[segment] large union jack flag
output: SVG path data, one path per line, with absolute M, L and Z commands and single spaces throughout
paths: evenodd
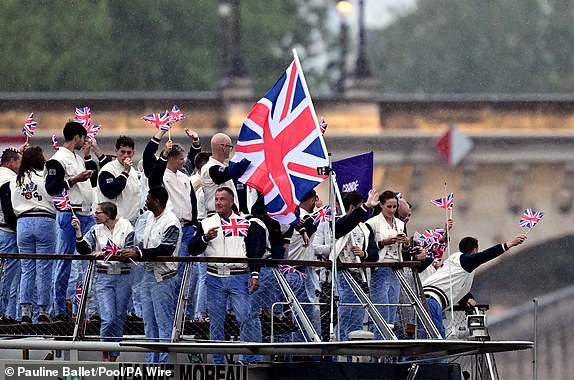
M 452 210 L 453 209 L 454 199 L 454 195 L 455 194 L 451 193 L 450 194 L 444 197 L 438 199 L 432 200 L 431 201 L 433 204 L 441 208 Z
M 84 128 L 88 128 L 90 126 L 91 122 L 90 108 L 91 107 L 87 106 L 85 107 L 75 108 L 75 116 L 74 121 L 81 123 L 84 127 Z
M 273 87 L 252 109 L 241 129 L 237 143 L 236 154 L 231 161 L 238 162 L 245 158 L 252 162 L 239 180 L 263 193 L 268 213 L 274 219 L 282 223 L 292 223 L 297 221 L 296 210 L 302 197 L 327 177 L 317 174 L 317 168 L 328 166 L 327 150 L 321 134 L 312 102 L 297 55 L 295 53 L 295 59 Z
M 53 202 L 57 210 L 62 211 L 67 210 L 71 210 L 72 208 L 70 201 L 70 199 L 66 191 L 63 191 L 62 193 L 58 195 L 53 197 Z
M 102 249 L 103 254 L 104 252 L 104 263 L 107 263 L 112 256 L 117 254 L 119 249 L 118 250 L 118 246 L 113 242 L 109 238 L 106 244 Z
M 540 220 L 543 216 L 543 212 L 536 212 L 531 209 L 532 208 L 527 208 L 522 215 L 520 220 L 519 223 L 521 227 L 529 228 L 533 228 Z
M 28 137 L 32 137 L 34 135 L 37 124 L 37 123 L 34 119 L 34 114 L 32 111 L 28 117 L 22 130 L 23 134 Z
M 225 237 L 231 237 L 235 236 L 246 237 L 248 233 L 248 230 L 250 226 L 250 221 L 244 218 L 221 218 L 221 225 L 223 233 Z
M 170 115 L 168 111 L 167 110 L 163 113 L 156 113 L 148 115 L 143 117 L 143 120 L 153 125 L 160 130 L 166 131 L 170 129 Z

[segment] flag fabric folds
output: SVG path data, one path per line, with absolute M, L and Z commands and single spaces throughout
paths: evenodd
M 419 245 L 427 250 L 427 257 L 431 258 L 435 260 L 442 258 L 446 248 L 446 246 L 443 241 L 446 233 L 445 229 L 439 228 L 436 229 L 429 229 L 425 230 L 422 234 L 418 234 L 417 241 Z
M 313 220 L 313 222 L 316 226 L 320 223 L 331 221 L 332 216 L 330 207 L 327 205 L 325 205 L 312 214 L 311 217 Z
M 543 217 L 544 213 L 542 212 L 536 212 L 531 209 L 532 208 L 527 208 L 522 215 L 519 224 L 521 227 L 530 228 L 530 229 L 534 227 L 540 220 Z
M 336 175 L 338 188 L 342 192 L 358 191 L 362 195 L 364 199 L 367 199 L 369 191 L 373 188 L 373 178 L 374 156 L 372 151 L 368 153 L 362 154 L 346 158 L 338 161 L 334 161 L 332 165 Z
M 102 249 L 103 254 L 104 252 L 104 263 L 107 263 L 112 256 L 117 254 L 119 249 L 118 248 L 118 247 L 114 242 L 109 239 L 108 239 L 106 244 Z
M 317 168 L 328 166 L 328 156 L 310 96 L 296 53 L 295 58 L 286 71 L 266 95 L 255 104 L 241 128 L 237 143 L 236 154 L 231 161 L 236 163 L 244 159 L 250 160 L 250 165 L 238 180 L 263 193 L 268 214 L 277 221 L 288 224 L 297 221 L 296 211 L 302 197 L 324 180 L 326 176 L 317 174 Z
M 28 117 L 26 121 L 22 130 L 23 134 L 27 137 L 29 138 L 33 136 L 34 135 L 37 124 L 37 123 L 34 119 L 34 114 L 32 111 Z
M 177 105 L 173 105 L 172 110 L 170 114 L 170 123 L 174 123 L 184 119 L 187 116 L 185 116 Z
M 53 197 L 53 201 L 55 206 L 57 210 L 62 211 L 66 210 L 70 210 L 72 209 L 69 197 L 66 191 L 63 191 L 61 194 Z
M 170 115 L 168 111 L 167 110 L 163 113 L 154 113 L 143 117 L 143 120 L 153 125 L 160 130 L 164 131 L 168 131 L 170 128 Z
M 56 135 L 52 135 L 52 145 L 55 151 L 59 150 L 59 145 L 58 141 L 56 137 Z
M 79 281 L 76 283 L 76 287 L 73 299 L 72 300 L 73 303 L 77 305 L 80 305 L 82 297 L 83 291 L 83 285 L 81 281 Z
M 421 235 L 419 239 L 419 243 L 423 246 L 425 246 L 431 244 L 438 243 L 444 238 L 446 231 L 443 229 L 440 228 L 436 229 L 428 229 Z
M 87 138 L 90 139 L 94 137 L 100 131 L 101 127 L 101 125 L 90 124 L 86 129 L 87 133 Z
M 444 197 L 433 200 L 431 200 L 431 203 L 441 208 L 452 210 L 453 209 L 454 201 L 454 195 L 455 194 L 451 193 L 449 195 Z
M 221 218 L 221 227 L 225 238 L 226 237 L 230 237 L 235 236 L 246 237 L 250 226 L 250 221 L 244 218 Z
M 321 117 L 319 126 L 320 128 L 320 130 L 323 135 L 325 134 L 328 127 L 328 123 L 325 121 L 323 117 Z
M 74 121 L 75 121 L 83 125 L 86 129 L 90 126 L 91 122 L 91 116 L 90 114 L 91 110 L 89 106 L 85 106 L 87 107 L 83 107 L 77 108 L 75 110 L 75 116 Z

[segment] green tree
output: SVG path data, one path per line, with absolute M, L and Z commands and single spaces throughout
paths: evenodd
M 384 92 L 431 93 L 540 93 L 569 92 L 574 89 L 574 70 L 572 66 L 573 52 L 568 45 L 574 36 L 574 27 L 571 21 L 574 10 L 574 5 L 564 0 L 488 0 L 484 1 L 462 0 L 427 0 L 418 2 L 416 11 L 399 19 L 377 36 L 384 41 L 384 49 L 375 50 L 374 54 L 376 69 L 380 76 Z
M 3 58 L 0 62 L 0 77 L 4 91 L 210 91 L 216 90 L 219 73 L 221 22 L 217 12 L 218 2 L 214 0 L 173 0 L 169 1 L 141 0 L 5 0 L 0 3 L 0 48 Z M 298 45 L 302 58 L 313 56 L 305 48 L 324 35 L 324 26 L 317 22 L 325 10 L 324 0 L 307 1 L 301 0 L 243 0 L 241 9 L 242 21 L 242 46 L 247 68 L 254 80 L 259 94 L 273 84 L 291 59 L 291 48 Z

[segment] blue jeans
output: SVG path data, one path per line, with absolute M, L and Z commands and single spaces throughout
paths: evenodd
M 176 288 L 177 282 L 177 276 L 171 277 L 159 282 L 157 282 L 152 271 L 144 271 L 143 278 L 141 283 L 142 291 L 142 301 L 144 325 L 145 337 L 155 342 L 167 342 L 171 341 L 173 325 L 175 317 L 175 311 L 177 292 Z M 151 363 L 164 363 L 168 361 L 168 353 L 164 352 L 145 353 L 146 362 Z
M 388 267 L 379 267 L 372 271 L 370 290 L 371 301 L 376 304 L 398 304 L 400 297 L 400 282 L 394 273 L 392 268 Z M 394 325 L 397 308 L 396 306 L 377 306 L 377 309 L 381 314 L 387 323 Z M 378 340 L 384 339 L 382 335 L 377 328 L 374 329 L 375 339 Z
M 131 279 L 130 281 L 132 289 L 132 302 L 133 312 L 139 317 L 143 317 L 142 292 L 142 288 L 141 284 L 143 279 L 144 269 L 144 263 L 140 263 L 137 265 L 133 265 L 131 271 Z
M 339 328 L 340 332 L 339 341 L 348 341 L 350 332 L 363 329 L 363 322 L 365 314 L 364 308 L 360 306 L 350 306 L 344 304 L 358 304 L 360 302 L 350 286 L 344 278 L 342 273 L 338 272 L 337 275 L 339 298 L 340 303 L 339 310 Z
M 123 335 L 125 319 L 126 319 L 129 300 L 131 296 L 131 274 L 110 274 L 95 272 L 93 287 L 98 296 L 98 304 L 101 321 L 100 335 L 103 341 L 120 341 L 120 339 L 109 339 L 112 338 L 121 338 Z M 110 356 L 119 356 L 120 352 L 110 352 Z
M 189 283 L 189 297 L 186 318 L 191 319 L 199 318 L 199 317 L 207 312 L 206 297 L 206 289 L 205 282 L 207 274 L 207 263 L 201 262 L 192 262 L 189 263 L 191 267 Z
M 66 315 L 66 297 L 71 268 L 72 261 L 68 260 L 60 260 L 55 262 L 54 267 L 54 315 Z M 57 233 L 57 246 L 56 250 L 58 254 L 73 254 L 75 251 L 75 231 L 71 225 L 72 214 L 69 212 L 58 212 L 56 218 L 58 228 Z M 76 215 L 80 221 L 82 234 L 86 234 L 91 227 L 95 224 L 95 220 L 92 215 L 88 216 Z
M 303 273 L 296 271 L 285 273 L 285 277 L 297 300 L 301 303 L 310 303 L 310 302 L 306 288 L 306 282 L 310 280 Z M 312 305 L 303 305 L 303 310 L 309 319 L 313 324 L 315 312 L 315 307 Z M 300 328 L 298 330 L 292 333 L 292 341 L 295 342 L 307 341 Z M 299 326 L 302 323 L 297 319 L 294 323 Z M 317 330 L 316 326 L 315 326 L 317 334 L 320 334 L 320 330 Z
M 283 299 L 279 285 L 275 277 L 271 267 L 262 267 L 260 271 L 259 282 L 259 287 L 252 295 L 252 306 L 253 312 L 260 313 L 263 309 L 267 309 L 271 310 L 274 303 L 283 301 Z M 276 305 L 273 309 L 273 313 L 277 316 L 282 315 L 283 305 Z
M 180 246 L 178 256 L 189 256 L 188 247 L 189 243 L 195 234 L 195 230 L 193 226 L 182 227 L 182 240 Z M 178 262 L 178 272 L 176 276 L 178 284 L 177 289 L 181 289 L 182 279 L 183 281 L 183 275 L 187 262 Z M 194 307 L 193 302 L 188 302 L 186 310 L 186 317 L 193 317 L 194 311 Z M 193 297 L 194 293 L 190 292 L 191 297 Z M 195 263 L 190 263 L 191 266 Z M 191 279 L 193 282 L 193 275 Z
M 4 263 L 3 264 L 2 274 L 3 278 L 1 283 L 0 296 L 0 315 L 6 315 L 16 319 L 19 314 L 19 309 L 17 308 L 20 277 L 20 260 L 16 259 L 3 259 Z M 5 253 L 18 253 L 16 233 L 0 230 L 0 252 Z
M 446 333 L 443 321 L 442 309 L 440 303 L 432 297 L 427 297 L 426 299 L 429 309 L 432 320 L 439 332 L 442 337 L 446 339 Z
M 248 282 L 250 278 L 250 274 L 239 274 L 226 277 L 217 277 L 208 273 L 206 280 L 206 285 L 208 294 L 207 301 L 207 305 L 210 321 L 210 340 L 215 341 L 225 341 L 224 323 L 226 314 L 227 305 L 229 300 L 232 309 L 235 313 L 236 318 L 240 328 L 240 338 L 242 342 L 262 342 L 260 319 L 258 315 L 252 312 L 251 303 L 251 299 L 248 288 Z M 259 355 L 242 355 L 241 360 L 246 363 L 260 361 Z M 213 354 L 213 360 L 215 364 L 224 364 L 224 354 Z
M 53 261 L 47 260 L 21 259 L 20 298 L 20 304 L 34 304 L 37 306 L 50 306 L 52 303 L 52 296 L 51 291 L 52 281 Z M 57 229 L 55 220 L 48 217 L 24 217 L 17 220 L 17 232 L 18 248 L 20 253 L 54 254 L 56 247 L 56 233 Z

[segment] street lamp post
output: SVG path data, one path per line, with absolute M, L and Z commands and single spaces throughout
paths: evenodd
M 358 46 L 357 57 L 352 78 L 346 88 L 345 96 L 348 98 L 365 99 L 375 99 L 380 93 L 380 85 L 378 79 L 372 75 L 369 65 L 366 47 L 365 6 L 365 0 L 358 0 L 358 27 L 359 31 L 358 40 Z
M 219 0 L 218 11 L 221 18 L 221 29 L 222 33 L 221 44 L 221 76 L 219 84 L 219 89 L 224 100 L 251 99 L 253 96 L 253 83 L 247 72 L 242 54 L 241 35 L 241 0 Z
M 232 49 L 230 75 L 233 78 L 242 78 L 248 75 L 244 63 L 241 50 L 241 0 L 232 0 L 231 6 L 232 14 Z
M 359 0 L 359 39 L 358 52 L 354 76 L 355 74 L 355 78 L 367 78 L 371 77 L 371 73 L 369 67 L 368 59 L 366 51 L 365 25 L 364 12 L 364 0 Z
M 340 16 L 341 21 L 340 28 L 339 42 L 340 48 L 339 75 L 335 88 L 337 96 L 343 96 L 345 92 L 345 88 L 347 77 L 346 63 L 348 52 L 348 26 L 347 17 L 352 9 L 352 4 L 346 0 L 337 0 L 336 8 Z
M 226 83 L 230 75 L 230 53 L 229 55 L 230 45 L 229 19 L 231 12 L 231 7 L 228 0 L 219 0 L 218 13 L 220 17 L 220 85 Z

